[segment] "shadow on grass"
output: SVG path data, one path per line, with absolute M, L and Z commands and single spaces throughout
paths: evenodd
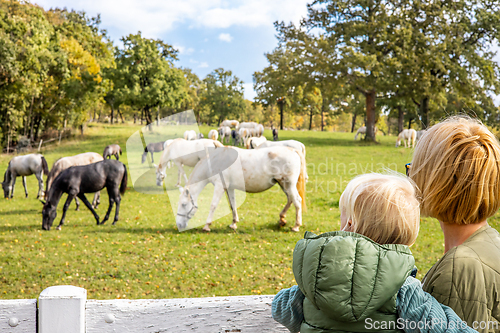
M 30 225 L 12 225 L 8 226 L 4 225 L 0 225 L 0 232 L 21 231 L 42 231 L 42 224 L 40 220 L 40 223 L 35 225 L 34 224 Z
M 43 207 L 40 204 L 40 209 L 32 209 L 20 210 L 20 209 L 8 211 L 1 212 L 0 214 L 4 215 L 8 215 L 29 214 L 34 214 L 41 213 Z

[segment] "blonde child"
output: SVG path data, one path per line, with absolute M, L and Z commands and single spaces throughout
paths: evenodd
M 296 245 L 293 255 L 293 270 L 298 286 L 280 291 L 273 300 L 272 309 L 273 318 L 293 332 L 396 332 L 403 330 L 407 332 L 474 332 L 449 308 L 440 304 L 428 294 L 423 292 L 419 281 L 413 277 L 416 272 L 413 257 L 409 248 L 415 241 L 418 235 L 420 218 L 416 187 L 406 177 L 395 174 L 373 174 L 357 176 L 347 186 L 340 199 L 339 207 L 341 211 L 341 231 L 331 232 L 318 235 L 308 232 Z

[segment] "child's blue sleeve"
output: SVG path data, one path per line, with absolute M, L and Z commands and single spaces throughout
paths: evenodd
M 405 332 L 409 333 L 420 332 L 431 333 L 438 332 L 449 333 L 462 332 L 467 333 L 478 332 L 471 328 L 449 307 L 441 304 L 433 297 L 429 294 L 423 291 L 420 281 L 410 276 L 408 277 L 398 293 L 397 298 L 398 323 Z
M 279 291 L 272 301 L 272 318 L 289 329 L 291 333 L 296 333 L 300 331 L 301 324 L 304 318 L 303 313 L 303 301 L 305 297 L 297 285 L 293 286 L 293 287 Z

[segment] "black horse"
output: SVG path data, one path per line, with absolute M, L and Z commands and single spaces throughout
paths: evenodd
M 125 165 L 118 161 L 110 159 L 87 165 L 70 167 L 59 174 L 54 181 L 47 195 L 47 200 L 44 204 L 42 213 L 43 217 L 42 229 L 49 231 L 57 214 L 56 209 L 63 193 L 67 193 L 68 197 L 64 205 L 62 218 L 57 228 L 59 231 L 64 222 L 66 212 L 73 198 L 78 197 L 92 212 L 98 224 L 104 224 L 108 219 L 114 202 L 116 205 L 116 210 L 113 224 L 114 226 L 119 217 L 119 210 L 121 198 L 120 194 L 124 194 L 127 184 L 127 171 Z M 101 190 L 107 188 L 109 199 L 109 206 L 105 218 L 99 223 L 99 217 L 85 196 L 85 193 L 93 193 Z

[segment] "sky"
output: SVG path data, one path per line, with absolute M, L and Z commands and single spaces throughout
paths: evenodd
M 273 22 L 281 21 L 298 23 L 307 13 L 307 4 L 309 0 L 143 0 L 32 0 L 46 10 L 57 7 L 85 11 L 88 16 L 101 15 L 101 29 L 106 29 L 114 44 L 119 46 L 121 37 L 141 31 L 143 37 L 160 39 L 179 50 L 179 60 L 175 62 L 175 66 L 191 68 L 202 79 L 214 70 L 221 67 L 228 70 L 244 82 L 245 98 L 251 100 L 255 97 L 252 76 L 255 71 L 260 71 L 269 64 L 264 54 L 270 52 L 277 46 Z

